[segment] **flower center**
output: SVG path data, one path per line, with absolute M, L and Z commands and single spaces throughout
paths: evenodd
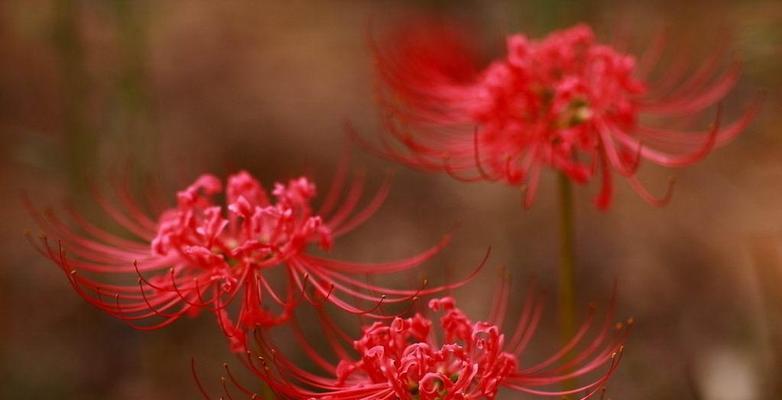
M 298 252 L 310 242 L 319 242 L 325 248 L 330 244 L 331 232 L 318 215 L 314 215 L 309 202 L 315 193 L 315 186 L 304 178 L 290 181 L 287 185 L 276 184 L 272 193 L 274 201 L 270 201 L 264 189 L 245 171 L 228 178 L 226 194 L 226 206 L 215 205 L 214 196 L 222 190 L 220 181 L 210 175 L 204 175 L 188 188 L 178 193 L 178 206 L 163 213 L 159 223 L 157 235 L 151 243 L 153 253 L 165 256 L 180 256 L 182 265 L 200 267 L 214 271 L 214 278 L 234 279 L 237 267 L 267 268 L 278 264 Z
M 586 100 L 582 98 L 576 98 L 569 103 L 565 111 L 560 116 L 559 123 L 560 127 L 567 128 L 571 128 L 579 125 L 589 120 L 593 116 L 593 112 Z

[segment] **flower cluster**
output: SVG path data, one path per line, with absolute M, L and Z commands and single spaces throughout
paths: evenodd
M 64 223 L 51 212 L 43 214 L 31 209 L 45 233 L 39 250 L 62 268 L 79 294 L 92 304 L 140 329 L 162 328 L 184 315 L 194 315 L 205 309 L 212 311 L 236 350 L 243 348 L 247 330 L 257 327 L 272 326 L 286 322 L 302 298 L 312 303 L 326 301 L 350 313 L 380 318 L 380 304 L 401 302 L 463 284 L 459 281 L 446 286 L 406 290 L 392 289 L 358 279 L 353 274 L 371 275 L 397 272 L 416 267 L 436 254 L 447 244 L 448 236 L 434 246 L 408 259 L 382 263 L 358 263 L 335 260 L 312 253 L 311 246 L 328 250 L 335 239 L 362 224 L 377 210 L 387 194 L 387 186 L 381 187 L 365 208 L 356 210 L 362 196 L 363 179 L 358 176 L 339 205 L 341 186 L 334 186 L 319 211 L 312 210 L 311 201 L 316 196 L 316 186 L 304 177 L 274 185 L 271 195 L 246 171 L 228 177 L 225 189 L 225 207 L 215 202 L 215 197 L 223 191 L 221 180 L 212 175 L 202 175 L 191 185 L 177 194 L 177 206 L 162 212 L 158 222 L 153 221 L 122 189 L 118 191 L 124 209 L 103 199 L 100 204 L 113 219 L 141 240 L 134 241 L 101 229 L 74 213 L 75 229 Z M 129 284 L 118 283 L 115 274 L 136 281 Z M 59 248 L 52 247 L 47 236 L 59 237 Z M 238 309 L 236 316 L 228 311 Z
M 511 336 L 506 337 L 501 331 L 507 288 L 492 313 L 494 320 L 473 322 L 459 309 L 452 297 L 437 298 L 429 301 L 429 310 L 442 313 L 437 330 L 431 318 L 419 312 L 408 318 L 397 317 L 391 322 L 375 322 L 364 328 L 362 336 L 351 344 L 356 357 L 350 356 L 347 350 L 332 342 L 335 352 L 342 359 L 336 364 L 329 363 L 308 344 L 300 330 L 296 331 L 301 346 L 318 366 L 329 375 L 321 375 L 300 369 L 273 347 L 261 333 L 258 338 L 260 356 L 250 355 L 245 362 L 280 398 L 337 400 L 358 399 L 441 400 L 493 399 L 501 388 L 539 396 L 560 396 L 576 394 L 583 400 L 599 392 L 618 365 L 628 324 L 611 324 L 612 312 L 608 313 L 591 341 L 584 340 L 594 324 L 594 311 L 570 341 L 547 359 L 531 365 L 522 364 L 522 355 L 533 337 L 542 313 L 541 303 L 533 298 L 528 300 Z M 567 390 L 555 386 L 584 377 L 590 377 L 589 382 Z M 253 391 L 242 385 L 227 371 L 230 379 L 238 390 L 250 398 L 257 395 Z M 334 337 L 345 337 L 344 332 L 337 332 Z M 225 395 L 231 397 L 231 391 L 226 387 Z M 332 323 L 323 324 L 338 330 Z M 202 393 L 209 398 L 202 385 Z
M 404 260 L 374 263 L 346 262 L 327 256 L 337 239 L 366 222 L 383 203 L 389 188 L 384 183 L 370 199 L 364 200 L 364 174 L 349 179 L 345 163 L 319 207 L 313 206 L 318 194 L 314 183 L 306 176 L 274 185 L 269 192 L 245 170 L 222 180 L 207 173 L 176 194 L 176 205 L 163 207 L 154 217 L 119 184 L 113 202 L 98 196 L 98 204 L 126 233 L 97 226 L 74 211 L 67 223 L 51 212 L 28 207 L 44 233 L 36 248 L 61 268 L 76 291 L 91 304 L 141 330 L 162 328 L 183 317 L 210 312 L 248 369 L 282 400 L 461 400 L 494 399 L 501 389 L 534 396 L 589 398 L 603 390 L 619 364 L 630 323 L 613 324 L 613 301 L 602 322 L 592 311 L 568 341 L 544 360 L 529 364 L 527 351 L 544 312 L 539 294 L 530 293 L 509 335 L 502 332 L 511 292 L 507 280 L 497 289 L 489 318 L 474 322 L 449 297 L 430 299 L 428 309 L 390 313 L 383 309 L 386 303 L 416 306 L 423 296 L 438 295 L 469 282 L 486 262 L 486 257 L 466 279 L 432 287 L 397 289 L 371 282 L 372 276 L 408 271 L 431 259 L 447 245 L 449 234 L 433 246 Z M 669 168 L 690 165 L 743 132 L 758 109 L 755 104 L 729 124 L 721 124 L 721 106 L 714 124 L 707 130 L 661 129 L 646 124 L 681 116 L 688 123 L 719 102 L 734 87 L 740 71 L 735 64 L 722 68 L 719 53 L 686 78 L 687 66 L 662 74 L 654 72 L 660 48 L 654 46 L 640 61 L 598 41 L 590 28 L 582 24 L 535 41 L 520 34 L 508 36 L 505 56 L 477 69 L 474 53 L 457 30 L 442 26 L 422 25 L 401 31 L 387 47 L 373 47 L 382 84 L 378 90 L 387 133 L 380 147 L 358 140 L 385 157 L 425 170 L 444 172 L 464 181 L 500 181 L 525 188 L 525 206 L 533 202 L 543 168 L 552 168 L 578 184 L 601 180 L 596 206 L 607 209 L 612 199 L 614 174 L 620 174 L 648 203 L 663 205 L 671 192 L 655 197 L 639 182 L 636 173 L 643 159 Z M 290 338 L 309 360 L 305 368 L 285 356 L 271 340 L 271 329 L 291 329 Z M 358 340 L 330 318 L 326 304 L 360 318 L 363 327 Z M 296 317 L 300 305 L 312 304 L 319 338 L 312 342 Z M 237 380 L 227 368 L 222 387 L 227 399 L 237 390 L 251 399 L 263 397 Z M 563 283 L 572 267 L 568 229 L 563 229 Z M 563 332 L 570 333 L 570 312 L 563 311 Z M 323 340 L 335 357 L 323 354 L 316 341 Z M 568 307 L 573 293 L 563 289 L 562 304 Z M 650 76 L 661 75 L 661 82 L 650 84 Z M 197 381 L 201 393 L 208 398 L 207 390 Z
M 602 179 L 601 189 L 595 199 L 597 207 L 608 208 L 613 197 L 612 174 L 623 175 L 642 198 L 657 206 L 666 203 L 671 192 L 657 197 L 645 189 L 635 176 L 642 159 L 667 167 L 687 166 L 705 157 L 714 147 L 730 141 L 749 124 L 758 107 L 752 106 L 736 121 L 722 126 L 719 115 L 710 129 L 693 131 L 656 128 L 641 122 L 642 116 L 664 121 L 676 117 L 692 117 L 721 100 L 735 85 L 740 70 L 735 64 L 721 71 L 719 53 L 688 78 L 684 78 L 685 67 L 662 75 L 661 82 L 651 84 L 648 78 L 659 52 L 653 47 L 641 61 L 598 42 L 589 26 L 580 25 L 554 33 L 540 40 L 532 40 L 519 33 L 507 38 L 505 57 L 494 61 L 481 70 L 475 67 L 475 57 L 458 31 L 444 27 L 423 25 L 403 30 L 383 47 L 376 45 L 374 53 L 381 82 L 379 98 L 384 111 L 384 128 L 391 140 L 384 138 L 381 148 L 358 139 L 385 157 L 423 170 L 444 172 L 465 181 L 502 181 L 525 188 L 525 206 L 533 203 L 542 168 L 549 167 L 561 172 L 574 182 L 585 183 L 596 177 Z

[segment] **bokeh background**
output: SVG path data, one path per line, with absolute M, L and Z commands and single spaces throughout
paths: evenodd
M 345 119 L 370 138 L 378 133 L 371 62 L 365 41 L 368 27 L 379 30 L 418 12 L 452 17 L 472 28 L 489 55 L 501 53 L 505 34 L 521 30 L 535 37 L 584 20 L 604 38 L 630 38 L 630 48 L 641 51 L 661 29 L 671 34 L 670 51 L 701 57 L 725 45 L 745 65 L 742 79 L 725 104 L 728 118 L 763 93 L 763 110 L 745 134 L 692 168 L 673 171 L 643 166 L 642 179 L 659 192 L 672 172 L 678 180 L 672 203 L 661 210 L 648 205 L 620 182 L 613 209 L 602 214 L 590 204 L 595 187 L 576 187 L 577 297 L 584 310 L 588 301 L 606 302 L 615 279 L 619 282 L 619 315 L 637 320 L 621 368 L 609 386 L 609 399 L 777 400 L 782 394 L 782 151 L 782 96 L 782 3 L 775 1 L 673 1 L 627 2 L 544 0 L 528 1 L 189 1 L 5 0 L 0 3 L 0 369 L 0 399 L 200 399 L 188 367 L 194 357 L 208 387 L 216 390 L 222 362 L 233 359 L 209 316 L 183 320 L 164 330 L 142 334 L 96 311 L 76 296 L 59 270 L 35 252 L 24 234 L 38 235 L 35 224 L 21 205 L 22 192 L 42 207 L 71 203 L 98 222 L 105 218 L 96 209 L 88 188 L 116 177 L 119 169 L 139 178 L 138 190 L 154 182 L 173 202 L 173 193 L 204 171 L 223 175 L 244 167 L 267 183 L 309 173 L 325 185 L 343 154 Z M 500 265 L 513 275 L 515 309 L 523 298 L 525 282 L 536 276 L 553 305 L 557 263 L 556 185 L 553 174 L 544 176 L 538 201 L 531 210 L 522 210 L 518 190 L 501 185 L 462 183 L 397 167 L 392 194 L 374 219 L 338 244 L 337 257 L 366 261 L 394 259 L 427 247 L 457 224 L 454 243 L 420 273 L 432 276 L 469 271 L 490 244 L 494 248 L 489 267 L 472 285 L 456 292 L 470 314 L 485 315 Z M 353 166 L 365 169 L 377 185 L 391 165 L 353 150 Z M 550 306 L 539 335 L 543 354 L 558 338 L 554 306 Z

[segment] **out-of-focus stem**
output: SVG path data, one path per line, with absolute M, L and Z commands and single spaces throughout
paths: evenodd
M 558 290 L 560 330 L 563 341 L 568 341 L 574 333 L 574 300 L 575 296 L 574 281 L 574 224 L 572 190 L 571 182 L 565 174 L 560 173 L 558 181 L 560 214 L 560 262 L 558 282 Z
M 116 85 L 116 100 L 113 125 L 115 129 L 113 133 L 118 140 L 129 148 L 133 154 L 133 162 L 130 166 L 143 177 L 157 170 L 158 141 L 157 132 L 152 123 L 152 109 L 149 97 L 147 72 L 148 42 L 147 37 L 149 16 L 151 4 L 146 1 L 129 2 L 122 0 L 113 0 L 113 5 L 117 22 L 118 42 L 122 62 Z
M 260 394 L 264 400 L 276 400 L 276 397 L 271 389 L 268 384 L 264 383 L 262 383 Z
M 65 160 L 72 194 L 78 196 L 84 194 L 86 187 L 85 173 L 93 169 L 97 147 L 95 138 L 88 128 L 86 118 L 87 88 L 87 73 L 84 64 L 84 57 L 79 25 L 79 9 L 74 0 L 58 0 L 55 4 L 55 25 L 53 33 L 54 44 L 60 57 L 60 69 L 62 86 L 63 112 L 63 130 L 65 145 Z

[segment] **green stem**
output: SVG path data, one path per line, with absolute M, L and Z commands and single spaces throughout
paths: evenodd
M 148 22 L 150 15 L 150 3 L 142 2 L 131 2 L 124 0 L 113 0 L 119 44 L 121 65 L 116 83 L 116 101 L 113 114 L 115 130 L 114 134 L 116 139 L 121 139 L 120 143 L 134 150 L 133 159 L 133 168 L 138 175 L 133 178 L 152 176 L 155 170 L 158 152 L 157 133 L 154 124 L 148 86 L 149 82 L 147 71 L 148 43 Z
M 564 173 L 560 173 L 558 177 L 560 216 L 560 257 L 558 294 L 559 302 L 560 331 L 562 343 L 567 343 L 575 333 L 574 311 L 575 307 L 574 270 L 574 225 L 572 185 L 569 179 Z M 573 380 L 563 381 L 563 389 L 568 390 L 576 386 Z M 566 396 L 562 399 L 570 399 L 570 396 Z
M 59 56 L 59 72 L 62 78 L 63 104 L 63 131 L 65 138 L 65 155 L 66 169 L 69 174 L 72 195 L 82 198 L 87 188 L 85 175 L 95 167 L 97 144 L 97 138 L 91 134 L 87 121 L 87 111 L 86 107 L 88 94 L 88 75 L 84 62 L 84 49 L 82 44 L 79 8 L 79 3 L 74 0 L 59 0 L 54 4 L 55 20 L 53 34 L 53 40 Z
M 260 395 L 261 395 L 261 399 L 268 400 L 274 400 L 277 398 L 276 397 L 268 384 L 264 383 L 262 383 Z
M 559 305 L 560 329 L 563 342 L 567 342 L 575 332 L 574 315 L 574 299 L 575 295 L 574 284 L 574 226 L 572 186 L 568 177 L 561 172 L 558 179 L 560 214 L 560 252 L 559 285 L 558 291 Z

